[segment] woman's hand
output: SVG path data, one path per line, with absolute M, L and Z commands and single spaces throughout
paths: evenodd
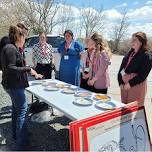
M 95 82 L 95 80 L 93 79 L 89 80 L 88 79 L 88 84 L 89 86 L 93 86 Z
M 43 75 L 39 74 L 34 70 L 31 68 L 30 74 L 36 78 L 37 79 L 42 79 L 43 77 Z
M 127 90 L 129 90 L 131 87 L 129 83 L 128 83 L 124 85 L 124 89 Z
M 37 79 L 42 79 L 43 77 L 44 76 L 40 74 L 36 74 L 35 77 Z
M 88 80 L 88 85 L 93 86 L 94 84 L 97 80 L 97 79 L 98 78 L 94 77 L 90 80 Z
M 89 74 L 82 73 L 83 77 L 84 80 L 85 78 L 85 80 L 89 78 Z
M 122 91 L 124 89 L 124 85 L 121 84 L 120 87 Z
M 30 73 L 32 76 L 35 76 L 37 73 L 35 70 L 31 68 Z

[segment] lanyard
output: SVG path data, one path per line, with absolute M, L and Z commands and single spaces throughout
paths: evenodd
M 48 53 L 48 49 L 47 44 L 41 45 L 40 43 L 40 48 L 39 46 L 41 54 L 44 56 L 46 56 Z
M 129 65 L 131 61 L 136 54 L 134 51 L 133 51 L 130 55 L 127 63 L 124 69 L 126 70 L 126 69 Z
M 94 53 L 92 52 L 90 53 L 87 51 L 86 63 L 86 67 L 89 67 L 90 62 L 92 65 L 93 60 L 92 62 L 91 55 Z
M 92 76 L 94 77 L 95 76 L 95 72 L 97 68 L 97 61 L 96 52 L 95 52 L 93 57 L 92 70 Z
M 64 55 L 67 55 L 69 47 L 70 48 L 71 48 L 72 42 L 68 45 L 69 44 L 65 43 Z

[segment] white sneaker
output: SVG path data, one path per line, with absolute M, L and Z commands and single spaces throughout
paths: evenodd
M 50 111 L 46 110 L 47 111 L 43 111 L 33 115 L 31 118 L 31 121 L 35 122 L 40 123 L 48 122 L 52 120 Z
M 57 116 L 62 117 L 64 114 L 55 108 L 53 108 L 53 113 L 51 113 L 55 116 Z
M 2 145 L 6 145 L 6 139 L 0 135 L 0 148 L 1 146 Z

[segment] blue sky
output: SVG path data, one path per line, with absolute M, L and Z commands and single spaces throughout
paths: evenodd
M 63 0 L 67 5 L 71 5 L 77 8 L 77 10 L 75 14 L 77 14 L 80 12 L 80 8 L 83 9 L 88 8 L 86 7 L 91 7 L 95 9 L 101 8 L 102 5 L 103 11 L 106 15 L 107 25 L 106 24 L 107 30 L 106 34 L 107 33 L 108 33 L 110 28 L 111 30 L 113 26 L 115 20 L 119 20 L 121 17 L 124 10 L 127 12 L 127 16 L 129 17 L 129 21 L 130 25 L 128 29 L 128 33 L 131 34 L 138 31 L 142 31 L 147 33 L 151 38 L 152 36 L 152 0 Z
M 81 7 L 86 6 L 86 8 L 89 4 L 90 3 L 92 4 L 90 5 L 94 8 L 97 8 L 101 6 L 103 6 L 104 9 L 108 9 L 117 8 L 119 10 L 124 8 L 126 4 L 127 4 L 126 8 L 128 9 L 132 9 L 140 7 L 144 5 L 148 0 L 147 1 L 145 0 L 65 0 L 66 3 L 72 5 L 76 6 L 77 7 Z

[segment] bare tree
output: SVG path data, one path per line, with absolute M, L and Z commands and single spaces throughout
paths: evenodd
M 25 7 L 21 4 L 23 4 L 22 1 L 18 0 L 1 0 L 0 7 L 0 25 L 1 29 L 0 31 L 0 35 L 6 35 L 8 33 L 8 29 L 11 24 L 15 24 L 14 25 L 23 20 L 22 8 Z
M 48 33 L 51 33 L 53 29 L 58 23 L 55 18 L 59 8 L 59 5 L 56 3 L 59 1 L 55 0 L 34 0 L 36 1 L 28 0 L 23 1 L 25 2 L 27 7 L 22 11 L 24 11 L 26 23 L 31 27 L 33 31 L 37 31 L 38 29 L 42 29 L 42 27 L 44 31 Z
M 124 13 L 123 11 L 122 17 L 114 27 L 114 37 L 113 35 L 114 44 L 113 51 L 118 51 L 119 43 L 120 45 L 121 39 L 122 41 L 126 33 L 129 26 L 127 14 L 126 10 Z
M 102 31 L 104 27 L 104 20 L 105 14 L 104 16 L 103 10 L 102 8 L 97 10 L 92 9 L 94 8 L 89 7 L 87 8 L 85 8 L 81 10 L 81 23 L 80 23 L 85 32 L 85 36 L 87 37 L 91 35 L 93 32 L 98 31 Z
M 64 4 L 63 6 L 63 4 L 60 6 L 58 20 L 59 26 L 58 30 L 60 34 L 63 34 L 66 29 L 72 29 L 74 25 L 75 18 L 73 17 L 74 15 L 74 11 L 73 13 L 72 7 Z

